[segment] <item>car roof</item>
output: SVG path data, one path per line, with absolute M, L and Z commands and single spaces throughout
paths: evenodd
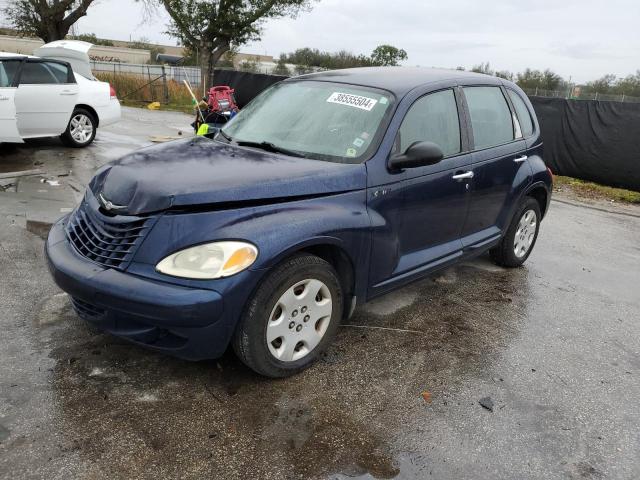
M 16 58 L 31 57 L 31 56 L 23 54 L 8 52 L 0 51 L 0 58 L 5 58 L 9 57 Z
M 304 79 L 322 81 L 328 81 L 352 84 L 388 90 L 398 96 L 403 96 L 410 91 L 419 86 L 431 83 L 445 81 L 470 81 L 485 84 L 497 84 L 501 82 L 497 77 L 466 71 L 418 67 L 365 67 L 314 73 L 296 77 L 292 80 Z

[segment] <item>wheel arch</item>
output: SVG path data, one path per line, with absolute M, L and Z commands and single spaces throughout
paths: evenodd
M 530 186 L 525 193 L 525 195 L 533 198 L 537 201 L 539 205 L 542 218 L 544 218 L 547 212 L 549 203 L 550 193 L 547 188 L 543 182 L 539 182 Z
M 91 113 L 94 118 L 96 122 L 95 128 L 98 128 L 100 120 L 97 112 L 94 108 L 87 104 L 84 104 L 80 103 L 82 104 L 77 104 L 74 108 L 74 112 L 78 109 L 82 109 L 86 110 L 90 113 Z M 73 112 L 72 115 L 73 117 Z
M 270 269 L 297 254 L 309 254 L 314 255 L 326 261 L 336 270 L 342 286 L 346 301 L 344 302 L 345 316 L 349 315 L 355 306 L 355 300 L 357 296 L 358 287 L 357 283 L 356 266 L 352 257 L 339 239 L 331 237 L 320 237 L 292 246 L 279 254 L 270 267 Z

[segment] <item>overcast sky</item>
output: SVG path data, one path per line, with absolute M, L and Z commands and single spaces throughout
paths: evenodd
M 405 49 L 409 56 L 408 65 L 451 67 L 464 66 L 468 68 L 487 60 L 494 69 L 520 71 L 528 67 L 539 69 L 550 68 L 565 77 L 577 82 L 584 82 L 611 72 L 622 77 L 640 69 L 640 2 L 636 0 L 610 0 L 604 1 L 564 0 L 320 0 L 310 12 L 303 12 L 297 18 L 268 21 L 261 41 L 242 47 L 243 52 L 275 55 L 305 46 L 333 52 L 343 48 L 356 53 L 368 54 L 379 44 L 388 43 Z M 169 19 L 161 13 L 151 23 L 141 24 L 141 8 L 131 0 L 100 0 L 77 25 L 79 33 L 95 33 L 100 37 L 122 39 L 146 37 L 157 42 L 175 44 L 175 40 L 163 34 Z

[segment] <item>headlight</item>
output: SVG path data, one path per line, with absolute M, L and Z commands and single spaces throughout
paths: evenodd
M 186 278 L 199 279 L 212 279 L 228 277 L 244 270 L 254 263 L 258 254 L 257 248 L 252 244 L 234 241 L 222 241 L 191 247 L 177 252 L 165 258 L 157 264 L 156 270 L 169 275 Z

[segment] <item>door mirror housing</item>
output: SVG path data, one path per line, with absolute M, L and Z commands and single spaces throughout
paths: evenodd
M 440 146 L 432 142 L 424 141 L 418 141 L 409 146 L 404 154 L 397 154 L 391 157 L 389 164 L 390 168 L 395 170 L 409 168 L 413 168 L 437 164 L 444 158 L 444 154 Z

